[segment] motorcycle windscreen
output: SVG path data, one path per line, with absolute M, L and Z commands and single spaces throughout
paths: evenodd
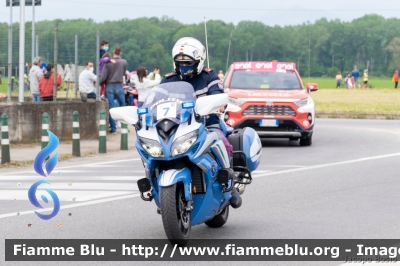
M 148 112 L 146 116 L 146 124 L 151 127 L 156 125 L 160 120 L 168 119 L 173 121 L 179 124 L 186 121 L 188 117 L 187 112 L 189 110 L 182 108 L 182 104 L 186 102 L 196 102 L 196 95 L 194 89 L 192 85 L 186 82 L 179 81 L 175 82 L 161 84 L 151 89 L 143 104 L 142 108 L 148 108 Z M 192 109 L 189 111 L 192 112 Z

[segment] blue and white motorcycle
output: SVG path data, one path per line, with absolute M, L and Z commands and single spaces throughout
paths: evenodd
M 233 158 L 229 158 L 228 154 L 218 129 L 207 128 L 204 123 L 208 115 L 214 113 L 228 103 L 228 94 L 220 94 L 201 97 L 197 99 L 192 85 L 183 81 L 159 85 L 151 90 L 142 108 L 131 106 L 110 109 L 111 116 L 116 120 L 135 126 L 137 134 L 136 148 L 142 159 L 145 169 L 146 177 L 137 181 L 142 199 L 146 201 L 154 200 L 161 215 L 166 234 L 171 243 L 185 245 L 190 238 L 191 226 L 203 223 L 211 227 L 221 227 L 226 223 L 229 213 L 229 206 L 238 207 L 237 202 L 233 204 L 232 192 L 235 188 L 241 195 L 246 185 L 252 182 L 251 172 L 257 169 L 260 162 L 262 151 L 261 142 L 256 132 L 251 128 L 247 128 L 235 130 L 227 128 L 221 119 L 221 126 L 223 132 L 234 149 Z

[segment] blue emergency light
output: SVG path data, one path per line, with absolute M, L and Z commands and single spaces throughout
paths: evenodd
M 139 108 L 138 107 L 137 112 L 139 115 L 146 114 L 148 113 L 148 108 Z
M 186 102 L 182 103 L 182 107 L 183 109 L 187 109 L 194 108 L 195 104 L 193 101 L 189 101 L 191 102 Z

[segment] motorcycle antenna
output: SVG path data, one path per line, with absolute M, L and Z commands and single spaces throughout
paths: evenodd
M 232 35 L 234 28 L 232 28 L 232 30 L 230 34 L 229 46 L 228 47 L 227 57 L 226 68 L 225 72 L 227 72 L 228 68 L 229 57 L 230 53 L 230 49 L 231 45 Z
M 207 63 L 209 69 L 209 57 L 208 48 L 207 33 L 206 23 L 206 19 L 204 16 L 205 35 L 206 41 L 206 49 Z

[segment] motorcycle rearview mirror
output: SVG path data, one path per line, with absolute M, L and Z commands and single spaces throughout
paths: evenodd
M 121 122 L 124 123 L 133 125 L 137 123 L 139 118 L 138 119 L 137 107 L 133 106 L 125 106 L 123 107 L 118 107 L 110 109 L 110 114 L 113 119 Z
M 229 97 L 227 94 L 223 93 L 222 94 L 218 94 L 201 97 L 196 100 L 195 110 L 197 114 L 201 115 L 199 116 L 204 116 L 215 112 L 226 105 L 227 105 L 228 101 L 229 101 Z

